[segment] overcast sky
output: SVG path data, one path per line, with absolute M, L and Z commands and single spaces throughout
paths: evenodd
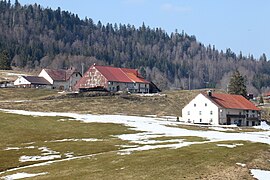
M 44 7 L 51 7 L 53 10 L 59 7 L 63 10 L 67 10 L 79 15 L 83 19 L 86 17 L 93 19 L 96 24 L 100 20 L 103 24 L 110 23 L 118 23 L 135 25 L 137 27 L 141 26 L 143 22 L 151 28 L 161 27 L 169 34 L 177 29 L 181 33 L 183 29 L 188 35 L 195 35 L 198 41 L 206 45 L 210 44 L 215 45 L 216 49 L 223 50 L 229 48 L 237 54 L 242 51 L 243 55 L 253 54 L 255 58 L 259 58 L 264 52 L 270 60 L 270 10 L 270 0 L 75 0 L 18 0 L 22 4 L 30 4 L 37 3 Z

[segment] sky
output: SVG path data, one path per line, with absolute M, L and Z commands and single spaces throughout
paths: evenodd
M 238 55 L 241 51 L 243 55 L 252 54 L 255 58 L 259 58 L 264 52 L 269 60 L 270 58 L 270 25 L 269 16 L 270 0 L 75 0 L 18 0 L 23 5 L 38 3 L 44 8 L 49 7 L 56 10 L 59 6 L 62 10 L 66 10 L 79 15 L 82 20 L 86 17 L 93 19 L 96 24 L 100 20 L 103 24 L 112 23 L 131 24 L 138 28 L 144 23 L 151 28 L 162 28 L 169 34 L 177 29 L 179 33 L 183 31 L 189 35 L 195 35 L 197 40 L 205 45 L 215 45 L 216 49 L 225 51 L 229 48 Z

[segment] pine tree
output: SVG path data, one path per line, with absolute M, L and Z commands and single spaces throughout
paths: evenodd
M 10 70 L 11 68 L 9 58 L 8 53 L 5 49 L 0 55 L 0 69 L 5 70 Z
M 228 90 L 229 93 L 232 94 L 243 95 L 241 96 L 247 97 L 247 92 L 245 83 L 246 81 L 244 77 L 242 76 L 238 70 L 236 70 L 232 76 L 229 83 Z
M 264 101 L 262 96 L 261 94 L 259 101 L 260 104 L 264 104 Z

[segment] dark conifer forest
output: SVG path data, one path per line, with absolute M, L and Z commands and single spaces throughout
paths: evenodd
M 0 56 L 0 61 L 6 61 L 8 54 L 8 61 L 11 66 L 32 70 L 48 67 L 49 68 L 67 68 L 71 66 L 81 69 L 81 64 L 84 64 L 85 69 L 95 62 L 101 65 L 110 65 L 120 67 L 137 68 L 143 76 L 157 84 L 162 89 L 188 89 L 189 79 L 192 89 L 203 88 L 221 88 L 226 89 L 229 83 L 229 78 L 236 69 L 246 78 L 246 82 L 248 93 L 253 93 L 257 94 L 270 88 L 270 65 L 265 54 L 258 59 L 254 59 L 252 55 L 246 56 L 239 53 L 232 52 L 229 48 L 225 51 L 219 50 L 211 45 L 205 45 L 198 41 L 195 36 L 186 34 L 185 32 L 174 32 L 169 34 L 161 28 L 157 28 L 149 27 L 143 23 L 141 27 L 135 27 L 129 24 L 103 24 L 100 22 L 94 22 L 89 18 L 81 19 L 75 14 L 60 9 L 54 10 L 48 8 L 44 8 L 37 4 L 22 6 L 17 0 L 12 5 L 9 0 L 0 1 L 0 54 L 5 54 L 5 57 Z

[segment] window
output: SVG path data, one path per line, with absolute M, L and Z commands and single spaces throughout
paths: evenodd
M 213 121 L 212 117 L 211 119 L 210 117 L 210 123 L 214 122 Z
M 210 115 L 214 114 L 213 113 L 213 111 L 210 111 Z
M 207 105 L 207 103 L 205 103 L 205 108 Z
M 190 111 L 188 111 L 188 115 L 190 115 Z
M 196 107 L 196 104 L 194 104 L 194 107 Z
M 202 113 L 203 112 L 199 111 L 199 115 L 202 115 Z
M 200 119 L 200 122 L 202 122 L 202 119 Z
M 254 109 L 253 111 L 252 109 L 252 113 L 255 113 Z

